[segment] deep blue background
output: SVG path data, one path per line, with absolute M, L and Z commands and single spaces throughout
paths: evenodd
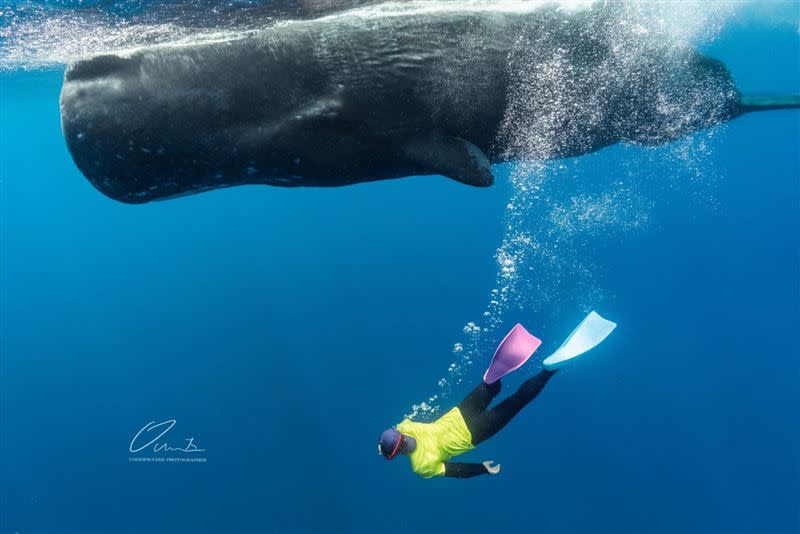
M 2 530 L 24 532 L 332 531 L 793 532 L 800 528 L 800 341 L 799 187 L 800 112 L 763 113 L 738 119 L 716 137 L 710 162 L 723 174 L 714 211 L 673 193 L 646 230 L 603 244 L 597 255 L 603 285 L 617 295 L 600 310 L 621 325 L 603 346 L 553 380 L 544 394 L 500 435 L 469 455 L 474 460 L 493 459 L 503 463 L 502 475 L 466 481 L 417 479 L 405 465 L 385 463 L 374 451 L 377 434 L 430 392 L 452 358 L 449 350 L 464 323 L 480 314 L 496 272 L 492 254 L 502 234 L 501 219 L 509 188 L 502 177 L 492 190 L 472 189 L 435 176 L 327 190 L 244 187 L 141 206 L 127 206 L 104 198 L 77 172 L 61 139 L 58 110 L 61 72 L 3 73 L 0 153 L 2 188 L 2 445 Z M 743 91 L 788 92 L 799 88 L 797 29 L 738 28 L 728 30 L 709 50 L 728 63 Z M 208 450 L 206 465 L 129 464 L 127 448 L 133 433 L 149 420 L 177 419 L 176 440 L 187 434 Z M 583 312 L 573 307 L 547 326 L 549 350 L 578 322 Z M 621 152 L 613 148 L 594 157 L 597 174 Z M 509 315 L 508 321 L 536 319 Z

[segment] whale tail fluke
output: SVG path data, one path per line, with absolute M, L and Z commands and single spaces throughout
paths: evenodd
M 769 96 L 742 96 L 740 107 L 742 113 L 783 109 L 787 109 L 800 108 L 800 94 L 793 94 L 789 95 Z

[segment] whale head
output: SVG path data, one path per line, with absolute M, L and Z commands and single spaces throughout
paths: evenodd
M 286 155 L 280 142 L 286 137 L 286 108 L 294 97 L 305 97 L 303 78 L 280 74 L 279 63 L 268 63 L 269 58 L 254 47 L 237 41 L 199 46 L 150 47 L 126 52 L 113 52 L 77 59 L 67 66 L 60 99 L 62 133 L 75 164 L 95 188 L 112 199 L 134 204 L 249 183 L 267 183 L 271 180 L 286 180 L 294 154 Z M 240 62 L 229 61 L 234 54 Z
M 169 175 L 182 162 L 176 161 L 176 148 L 158 138 L 158 131 L 169 131 L 168 121 L 175 120 L 176 114 L 165 106 L 159 106 L 155 97 L 143 84 L 140 70 L 141 57 L 127 57 L 116 54 L 106 54 L 73 61 L 67 66 L 60 98 L 61 124 L 65 141 L 75 163 L 82 173 L 99 191 L 113 199 L 127 203 L 143 203 L 153 198 L 160 177 Z
M 116 200 L 129 203 L 146 202 L 146 195 L 133 193 L 128 180 L 137 183 L 144 179 L 139 176 L 129 176 L 135 159 L 145 155 L 140 148 L 125 141 L 134 137 L 132 130 L 142 130 L 143 124 L 137 122 L 145 113 L 134 113 L 135 108 L 142 107 L 142 101 L 147 95 L 137 85 L 138 61 L 110 54 L 75 61 L 69 64 L 65 72 L 60 101 L 61 115 L 61 128 L 70 153 L 78 168 L 100 192 Z M 148 188 L 143 184 L 143 191 Z

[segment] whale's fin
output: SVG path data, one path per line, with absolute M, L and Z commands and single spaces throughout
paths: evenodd
M 488 159 L 478 147 L 462 138 L 446 136 L 432 135 L 407 141 L 403 148 L 404 156 L 420 168 L 420 172 L 442 175 L 468 185 L 480 187 L 486 187 L 491 186 L 494 180 Z
M 744 96 L 741 98 L 740 109 L 742 113 L 773 110 L 780 109 L 785 109 L 800 108 L 800 94 L 791 94 L 793 95 L 769 96 Z

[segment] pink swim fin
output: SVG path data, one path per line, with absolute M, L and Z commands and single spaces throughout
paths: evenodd
M 541 345 L 541 340 L 532 335 L 520 324 L 516 324 L 506 336 L 499 345 L 488 368 L 485 373 L 483 381 L 487 384 L 492 384 L 504 376 L 522 366 Z

